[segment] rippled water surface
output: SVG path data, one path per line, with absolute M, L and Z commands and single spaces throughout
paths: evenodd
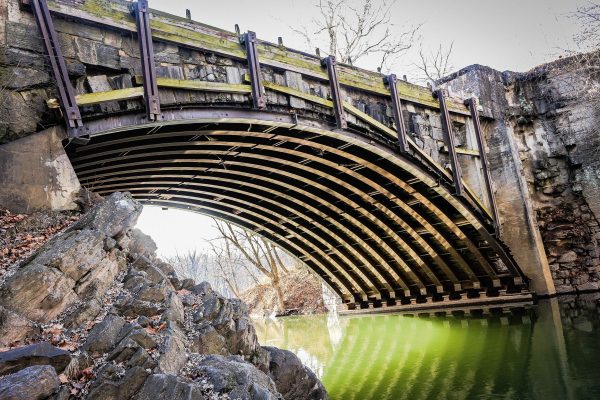
M 320 376 L 332 399 L 580 399 L 600 399 L 600 294 L 542 301 L 526 314 L 482 318 L 462 317 L 413 317 L 397 315 L 347 316 L 324 315 L 280 318 L 276 320 L 254 321 L 262 345 L 273 345 L 293 351 Z

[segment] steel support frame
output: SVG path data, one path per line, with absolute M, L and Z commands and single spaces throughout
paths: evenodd
M 444 135 L 445 143 L 448 148 L 448 152 L 450 159 L 452 171 L 454 189 L 457 196 L 464 196 L 465 192 L 462 182 L 462 174 L 455 147 L 454 134 L 450 117 L 446 102 L 447 91 L 444 89 L 436 89 L 434 95 L 439 101 L 442 124 L 442 128 Z
M 487 155 L 485 148 L 485 139 L 484 139 L 477 107 L 477 100 L 474 96 L 464 101 L 464 104 L 468 107 L 470 111 L 477 143 L 483 172 L 485 185 L 491 213 L 493 218 L 495 233 L 497 237 L 501 237 L 501 228 L 499 214 L 493 188 Z
M 242 41 L 245 47 L 250 78 L 250 83 L 252 92 L 251 93 L 253 104 L 253 108 L 258 109 L 265 109 L 267 104 L 265 92 L 262 82 L 262 76 L 260 68 L 260 64 L 258 54 L 256 33 L 252 31 L 249 31 L 242 36 Z
M 142 67 L 144 98 L 148 120 L 155 121 L 160 117 L 160 101 L 157 82 L 152 38 L 150 26 L 148 0 L 140 0 L 132 5 L 134 16 L 135 14 Z
M 336 121 L 336 125 L 338 129 L 347 129 L 347 118 L 344 109 L 340 86 L 337 74 L 336 61 L 335 56 L 331 55 L 321 60 L 321 64 L 327 68 L 328 77 L 330 85 L 331 99 L 333 103 L 333 107 Z
M 68 72 L 51 16 L 46 0 L 30 0 L 24 3 L 30 4 L 39 29 L 42 35 L 45 49 L 49 58 L 53 76 L 56 82 L 59 99 L 67 127 L 67 133 L 70 138 L 79 138 L 82 134 L 83 124 L 79 108 L 76 101 L 73 87 L 69 78 Z
M 402 106 L 397 89 L 397 78 L 395 74 L 391 74 L 386 77 L 385 81 L 388 85 L 390 89 L 395 125 L 396 125 L 397 139 L 398 139 L 397 143 L 400 153 L 407 153 L 409 148 L 407 140 L 407 134 L 405 126 L 404 121 L 402 110 Z

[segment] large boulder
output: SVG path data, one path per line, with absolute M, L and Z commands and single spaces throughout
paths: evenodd
M 131 240 L 129 243 L 129 251 L 132 257 L 136 257 L 143 256 L 150 258 L 154 257 L 157 249 L 157 245 L 151 237 L 140 230 L 136 228 L 131 231 Z
M 46 342 L 40 342 L 0 353 L 0 375 L 5 375 L 14 373 L 26 367 L 34 365 L 50 365 L 59 373 L 65 369 L 71 360 L 71 356 L 69 352 L 55 347 Z
M 0 347 L 7 347 L 16 342 L 21 342 L 28 338 L 39 334 L 40 330 L 32 321 L 19 314 L 0 306 Z
M 109 314 L 103 321 L 95 325 L 89 333 L 86 341 L 82 348 L 92 354 L 103 354 L 108 352 L 124 337 L 124 329 L 126 322 L 124 319 L 118 316 Z
M 187 353 L 185 345 L 185 336 L 175 324 L 169 324 L 170 326 L 164 331 L 165 338 L 163 343 L 159 348 L 160 355 L 158 361 L 158 368 L 160 372 L 171 374 L 178 374 L 186 363 L 188 354 Z
M 94 298 L 101 298 L 109 286 L 113 284 L 117 275 L 125 266 L 125 260 L 120 254 L 118 242 L 134 225 L 141 211 L 141 205 L 126 194 L 115 193 L 96 206 L 62 234 L 56 236 L 45 244 L 30 260 L 22 265 L 0 288 L 0 305 L 37 322 L 47 322 L 55 318 L 78 300 L 88 301 Z
M 87 213 L 75 224 L 69 230 L 76 230 L 87 229 L 96 230 L 102 233 L 107 237 L 112 238 L 119 238 L 128 231 L 133 228 L 142 210 L 142 205 L 133 199 L 130 194 L 126 193 L 116 192 L 105 199 L 98 207 L 94 207 L 91 211 Z
M 198 349 L 205 348 L 214 348 L 218 343 L 218 338 L 211 331 L 206 329 L 206 324 L 210 324 L 218 334 L 224 338 L 226 351 L 230 354 L 243 356 L 247 360 L 259 366 L 262 370 L 267 371 L 267 357 L 259 342 L 253 326 L 250 321 L 246 305 L 238 299 L 227 299 L 215 292 L 205 281 L 204 283 L 192 287 L 192 292 L 203 296 L 202 303 L 197 307 L 192 320 L 199 325 L 200 334 L 194 343 Z
M 142 388 L 135 398 L 135 400 L 153 400 L 158 399 L 181 400 L 203 400 L 207 399 L 206 393 L 208 392 L 209 388 L 199 383 L 191 382 L 187 382 L 177 376 L 164 374 L 153 374 L 146 379 Z
M 7 400 L 38 400 L 45 399 L 53 394 L 58 389 L 60 382 L 54 367 L 47 365 L 42 365 L 38 366 L 32 366 L 21 370 L 11 375 L 0 377 L 0 399 Z
M 277 389 L 283 396 L 285 400 L 324 400 L 328 398 L 327 392 L 322 384 L 315 374 L 308 368 L 304 366 L 297 356 L 288 350 L 284 350 L 273 347 L 263 347 L 269 353 L 269 373 L 276 385 Z
M 232 399 L 250 400 L 252 399 L 271 400 L 284 398 L 278 392 L 272 379 L 253 365 L 245 361 L 240 356 L 234 356 L 226 357 L 215 355 L 208 356 L 197 365 L 198 371 L 207 378 L 208 382 L 212 384 L 214 392 L 225 393 Z
M 57 269 L 34 263 L 30 263 L 20 269 L 6 281 L 0 289 L 0 303 L 5 307 L 23 315 L 32 320 L 40 322 L 47 322 L 53 319 L 78 299 L 77 295 L 74 291 L 75 282 Z

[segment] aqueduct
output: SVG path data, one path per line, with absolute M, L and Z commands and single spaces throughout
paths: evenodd
M 504 242 L 488 166 L 482 125 L 489 119 L 474 97 L 456 98 L 444 88 L 433 90 L 388 76 L 337 63 L 334 58 L 308 54 L 256 39 L 254 33 L 229 32 L 149 9 L 146 2 L 90 0 L 20 0 L 20 25 L 35 23 L 42 34 L 37 44 L 48 54 L 57 95 L 47 100 L 47 107 L 61 114 L 66 131 L 63 143 L 80 184 L 102 195 L 125 190 L 145 204 L 181 208 L 221 218 L 257 232 L 304 261 L 340 295 L 350 308 L 414 304 L 434 305 L 457 304 L 474 298 L 500 302 L 530 298 L 530 282 Z M 537 286 L 538 293 L 549 293 L 543 283 Z

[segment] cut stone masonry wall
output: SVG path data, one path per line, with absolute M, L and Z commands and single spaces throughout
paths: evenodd
M 444 84 L 466 96 L 469 92 L 480 96 L 483 105 L 492 109 L 497 121 L 484 124 L 504 229 L 504 238 L 515 252 L 511 239 L 520 236 L 511 229 L 516 225 L 513 220 L 520 212 L 507 206 L 510 201 L 503 192 L 502 180 L 498 179 L 498 172 L 507 168 L 506 159 L 498 169 L 497 159 L 503 155 L 502 141 L 514 142 L 515 164 L 520 171 L 507 174 L 510 179 L 521 180 L 527 188 L 527 193 L 521 193 L 521 200 L 530 203 L 529 217 L 533 218 L 539 233 L 551 275 L 558 293 L 596 290 L 600 289 L 600 226 L 600 88 L 599 59 L 597 53 L 565 59 L 543 65 L 527 73 L 499 72 L 483 66 L 468 67 L 444 80 Z

